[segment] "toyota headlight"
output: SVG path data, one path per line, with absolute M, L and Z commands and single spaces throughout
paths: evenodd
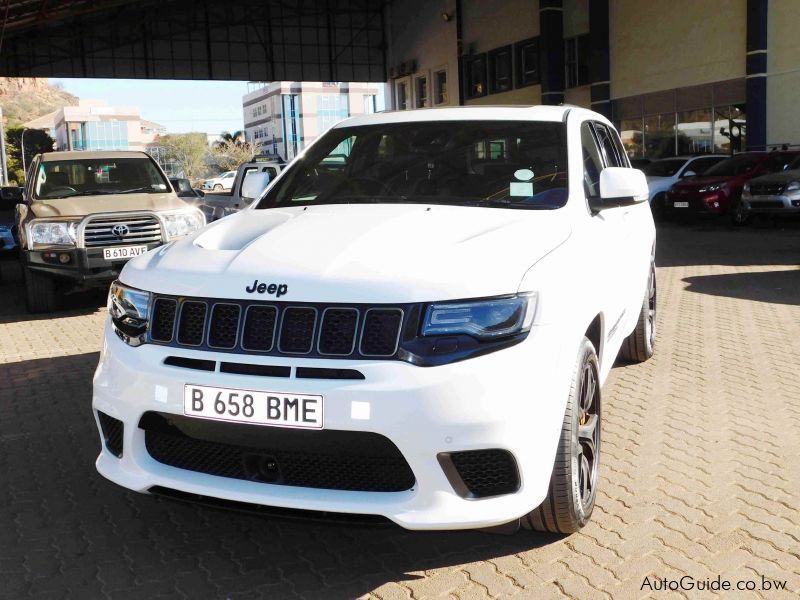
M 75 246 L 77 237 L 77 222 L 73 221 L 33 221 L 28 227 L 29 240 L 33 246 L 51 246 L 55 245 L 64 246 Z
M 789 192 L 800 191 L 800 181 L 791 181 L 785 189 L 786 192 Z
M 431 304 L 427 308 L 422 329 L 422 336 L 451 335 L 466 334 L 486 341 L 529 331 L 534 318 L 537 296 L 534 294 L 456 303 Z
M 148 325 L 149 311 L 151 299 L 151 293 L 129 287 L 115 280 L 111 285 L 108 298 L 108 308 L 112 321 L 113 327 L 118 336 L 126 343 L 132 346 L 137 346 L 144 343 Z
M 188 211 L 184 211 L 176 213 L 169 213 L 162 216 L 168 241 L 170 240 L 186 236 L 202 228 L 207 223 L 204 215 L 200 210 L 195 209 Z

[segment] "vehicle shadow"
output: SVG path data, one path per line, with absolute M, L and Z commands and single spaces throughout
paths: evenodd
M 99 356 L 97 352 L 0 364 L 0 477 L 0 523 L 0 555 L 4 566 L 3 584 L 9 597 L 35 596 L 52 589 L 73 597 L 113 596 L 115 588 L 141 597 L 185 595 L 191 597 L 290 597 L 351 598 L 365 594 L 386 583 L 424 578 L 422 571 L 510 555 L 561 541 L 559 536 L 524 533 L 508 536 L 477 532 L 414 533 L 395 526 L 375 527 L 279 519 L 216 509 L 129 492 L 101 478 L 93 465 L 101 446 L 91 409 L 91 380 Z M 39 570 L 30 568 L 31 561 L 58 567 Z
M 706 265 L 752 266 L 771 265 L 800 265 L 800 245 L 797 241 L 800 234 L 800 221 L 789 221 L 761 222 L 750 226 L 734 227 L 723 219 L 704 219 L 684 222 L 667 222 L 657 224 L 657 249 L 656 262 L 659 267 L 672 267 Z
M 687 290 L 691 292 L 722 296 L 775 304 L 800 305 L 800 266 L 793 269 L 777 271 L 766 271 L 685 277 L 682 281 L 688 284 Z
M 88 290 L 66 294 L 62 298 L 60 302 L 60 310 L 52 313 L 34 314 L 28 313 L 25 306 L 25 290 L 20 267 L 16 259 L 12 258 L 0 258 L 0 324 L 40 320 L 89 314 L 94 312 L 105 304 L 106 292 L 100 289 Z

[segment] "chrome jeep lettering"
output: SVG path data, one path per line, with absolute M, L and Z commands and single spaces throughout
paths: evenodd
M 262 282 L 256 279 L 251 285 L 244 288 L 247 293 L 253 293 L 273 295 L 280 297 L 288 292 L 288 284 L 275 284 L 273 283 L 269 284 Z

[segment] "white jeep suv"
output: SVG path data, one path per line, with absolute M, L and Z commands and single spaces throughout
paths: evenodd
M 601 387 L 619 353 L 632 362 L 646 360 L 653 352 L 656 300 L 654 257 L 655 235 L 644 174 L 631 168 L 615 128 L 600 114 L 573 107 L 467 107 L 358 116 L 341 122 L 308 147 L 250 208 L 129 262 L 110 291 L 105 340 L 94 380 L 93 406 L 102 441 L 96 468 L 107 478 L 134 491 L 317 511 L 381 515 L 409 529 L 478 528 L 520 523 L 527 528 L 565 533 L 576 531 L 589 520 L 597 493 L 601 432 Z

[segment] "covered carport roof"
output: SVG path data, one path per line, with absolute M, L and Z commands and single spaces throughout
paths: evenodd
M 69 77 L 289 81 L 385 81 L 384 0 L 134 0 L 0 0 L 0 76 L 23 77 Z

